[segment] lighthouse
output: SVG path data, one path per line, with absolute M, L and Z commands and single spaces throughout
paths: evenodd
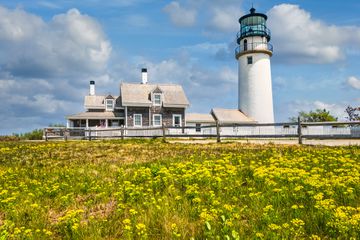
M 237 42 L 238 46 L 235 51 L 235 56 L 238 61 L 238 106 L 239 110 L 249 117 L 260 123 L 274 123 L 272 88 L 271 71 L 270 59 L 273 53 L 273 47 L 269 42 L 271 38 L 270 30 L 266 27 L 267 16 L 261 13 L 257 13 L 255 9 L 251 8 L 249 14 L 242 16 L 239 20 L 240 26 L 240 30 L 237 36 Z

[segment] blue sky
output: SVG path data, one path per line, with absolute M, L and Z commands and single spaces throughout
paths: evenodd
M 120 82 L 140 82 L 140 68 L 148 67 L 150 82 L 166 82 L 182 84 L 191 103 L 190 112 L 208 113 L 212 107 L 237 108 L 237 63 L 234 57 L 235 37 L 239 29 L 238 18 L 247 12 L 253 3 L 257 11 L 268 14 L 268 25 L 272 32 L 271 42 L 274 47 L 274 54 L 271 60 L 275 116 L 276 121 L 285 121 L 299 111 L 320 108 L 325 108 L 341 119 L 345 116 L 344 110 L 347 105 L 360 106 L 360 96 L 360 2 L 355 0 L 343 1 L 308 0 L 296 1 L 198 0 L 171 1 L 135 0 L 115 0 L 109 1 L 91 0 L 83 1 L 61 0 L 16 0 L 8 1 L 0 0 L 0 97 L 0 134 L 8 134 L 44 127 L 52 123 L 65 123 L 65 116 L 83 111 L 83 96 L 87 94 L 89 81 L 96 80 L 96 92 L 118 94 Z

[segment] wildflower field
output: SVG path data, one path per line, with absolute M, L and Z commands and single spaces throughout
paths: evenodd
M 130 140 L 126 141 L 80 141 L 35 143 L 23 142 L 0 142 L 0 239 L 360 239 L 360 146 L 341 147 L 257 145 L 230 143 L 197 145 L 164 143 L 157 140 Z

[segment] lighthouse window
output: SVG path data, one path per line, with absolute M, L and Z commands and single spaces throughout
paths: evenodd
M 254 57 L 250 56 L 248 57 L 247 58 L 247 63 L 249 64 L 253 64 L 253 58 Z

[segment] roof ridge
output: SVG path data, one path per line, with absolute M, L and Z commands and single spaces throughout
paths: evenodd
M 151 85 L 158 86 L 156 85 L 165 86 L 181 86 L 180 84 L 174 83 L 149 83 L 145 84 L 139 83 L 125 82 L 123 82 L 119 85 L 127 84 L 138 85 L 142 85 L 147 86 Z

